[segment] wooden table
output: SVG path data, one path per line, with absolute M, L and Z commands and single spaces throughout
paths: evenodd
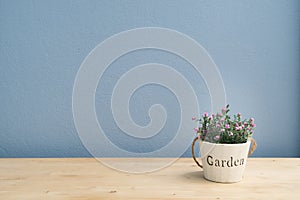
M 211 182 L 204 179 L 202 170 L 196 166 L 191 158 L 182 158 L 178 160 L 170 166 L 152 173 L 136 174 L 129 174 L 111 169 L 103 165 L 98 161 L 92 158 L 44 158 L 6 159 L 2 158 L 0 161 L 0 199 L 4 200 L 11 199 L 125 199 L 129 200 L 134 199 L 244 199 L 300 199 L 300 158 L 250 158 L 248 161 L 244 178 L 242 182 L 231 184 L 223 184 Z M 135 159 L 110 159 L 110 161 L 123 162 L 134 165 L 137 162 L 145 162 L 158 163 L 163 158 Z

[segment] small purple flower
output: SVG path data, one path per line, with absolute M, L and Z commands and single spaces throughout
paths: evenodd
M 225 113 L 226 112 L 226 108 L 224 106 L 222 109 L 222 113 Z
M 220 127 L 221 126 L 219 122 L 218 124 L 217 122 L 216 127 Z
M 247 126 L 248 124 L 248 122 L 244 122 L 244 125 Z
M 253 117 L 249 119 L 251 120 L 249 121 L 254 122 L 254 118 Z
M 255 128 L 256 126 L 256 124 L 252 124 L 252 127 Z
M 252 129 L 249 127 L 246 129 L 249 131 Z
M 235 128 L 238 132 L 240 129 L 240 127 L 238 126 Z
M 204 112 L 203 115 L 204 117 L 208 117 L 208 112 Z
M 219 140 L 220 139 L 220 135 L 216 135 L 215 138 L 215 140 Z
M 227 123 L 225 126 L 226 129 L 229 129 L 230 127 L 229 123 L 228 125 Z
M 196 117 L 192 117 L 192 121 L 196 120 Z
M 235 126 L 238 127 L 240 125 L 237 123 L 235 123 Z
M 199 130 L 200 129 L 194 128 L 194 131 L 197 133 Z

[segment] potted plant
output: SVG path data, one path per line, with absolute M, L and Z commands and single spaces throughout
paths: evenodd
M 242 180 L 245 167 L 248 155 L 251 155 L 256 148 L 256 142 L 252 137 L 254 129 L 256 125 L 254 122 L 254 118 L 246 119 L 242 120 L 240 112 L 232 117 L 229 114 L 229 104 L 219 113 L 213 114 L 209 116 L 207 112 L 204 113 L 200 119 L 191 118 L 199 123 L 199 127 L 195 128 L 197 135 L 192 144 L 192 153 L 194 161 L 203 169 L 205 178 L 211 181 L 224 183 L 237 182 Z M 202 161 L 202 165 L 195 159 L 194 146 L 196 141 L 199 141 Z M 250 150 L 249 149 L 252 141 L 252 146 Z

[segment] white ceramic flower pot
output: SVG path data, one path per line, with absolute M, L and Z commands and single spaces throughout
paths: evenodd
M 194 139 L 193 146 L 193 157 L 197 164 L 203 169 L 204 173 L 204 178 L 211 181 L 225 183 L 229 183 L 238 182 L 242 180 L 247 160 L 248 154 L 250 155 L 256 148 L 256 144 L 254 139 L 252 139 L 253 144 L 251 149 L 249 153 L 249 149 L 251 141 L 245 143 L 237 144 L 217 144 L 206 142 L 200 142 L 200 151 L 201 155 L 202 165 L 198 163 L 194 155 L 194 145 L 197 138 Z

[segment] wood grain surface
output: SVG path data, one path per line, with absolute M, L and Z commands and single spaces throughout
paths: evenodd
M 211 182 L 204 179 L 202 170 L 197 166 L 191 158 L 181 158 L 171 165 L 155 172 L 139 174 L 131 174 L 118 171 L 105 166 L 95 159 L 90 158 L 0 158 L 0 199 L 84 199 L 147 199 L 300 199 L 300 158 L 249 158 L 247 163 L 245 175 L 242 182 L 230 184 L 224 184 Z M 110 162 L 118 162 L 122 165 L 136 166 L 136 163 L 155 164 L 166 158 L 113 158 L 104 158 Z

